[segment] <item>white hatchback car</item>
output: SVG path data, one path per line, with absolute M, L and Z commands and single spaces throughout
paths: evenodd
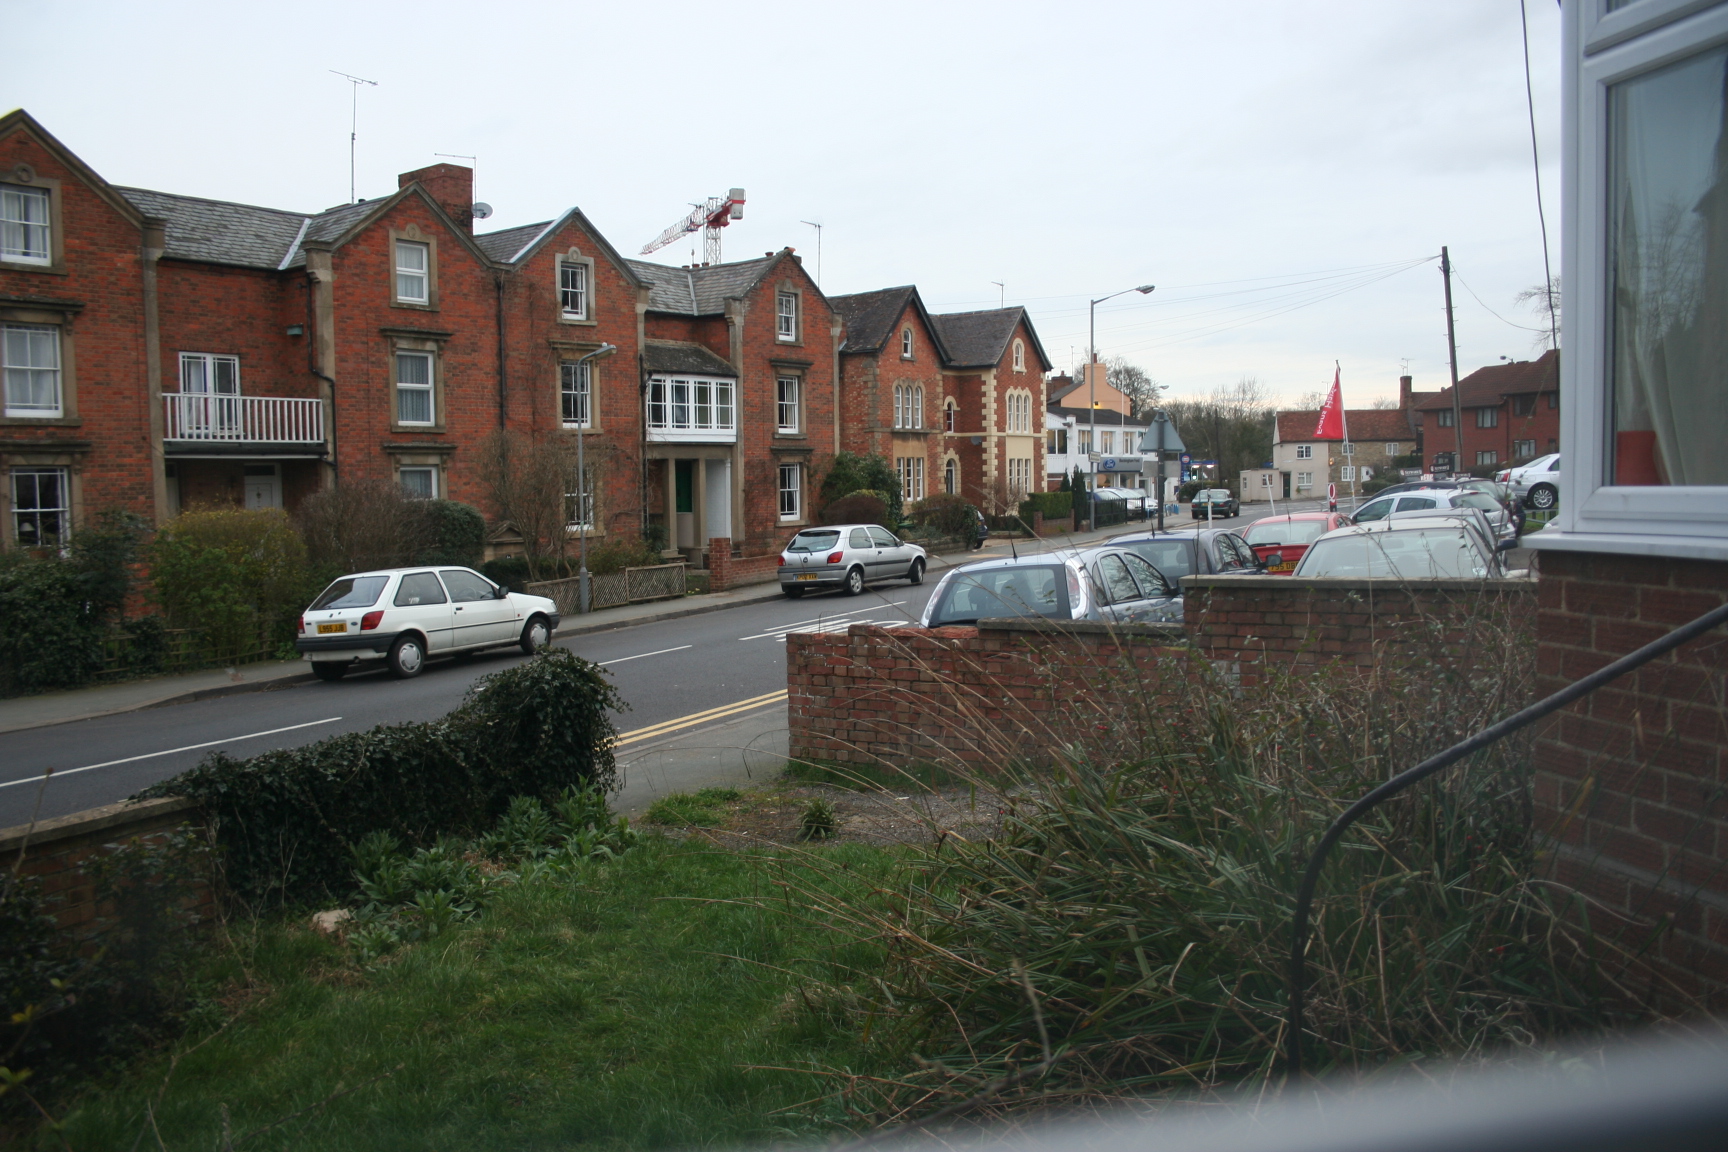
M 318 596 L 299 619 L 296 646 L 321 680 L 337 680 L 362 663 L 380 660 L 395 678 L 418 676 L 428 659 L 516 644 L 530 655 L 547 644 L 561 619 L 553 600 L 509 591 L 466 567 L 413 567 L 352 574 L 337 579 Z

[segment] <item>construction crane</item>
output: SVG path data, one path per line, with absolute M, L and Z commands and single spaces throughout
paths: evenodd
M 726 197 L 708 197 L 705 203 L 695 204 L 691 212 L 677 223 L 669 227 L 655 239 L 641 249 L 640 255 L 648 255 L 675 242 L 684 236 L 700 230 L 704 236 L 704 263 L 709 265 L 721 263 L 721 230 L 735 220 L 742 219 L 745 200 L 744 188 L 731 188 Z

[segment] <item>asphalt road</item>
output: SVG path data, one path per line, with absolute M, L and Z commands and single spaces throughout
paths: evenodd
M 0 740 L 0 828 L 118 802 L 150 784 L 179 773 L 216 750 L 243 757 L 383 724 L 433 719 L 455 708 L 476 679 L 526 658 L 515 648 L 431 664 L 419 678 L 398 682 L 380 671 L 276 690 L 236 695 L 6 733 Z M 939 562 L 921 587 L 898 581 L 873 587 L 855 599 L 835 592 L 794 601 L 775 599 L 742 607 L 560 640 L 559 644 L 607 667 L 629 709 L 615 721 L 626 748 L 737 719 L 752 709 L 779 706 L 779 699 L 763 699 L 785 689 L 784 637 L 787 632 L 843 629 L 853 623 L 885 624 L 915 620 L 943 568 Z M 1261 503 L 1224 525 L 1240 529 L 1271 510 Z M 983 555 L 1005 554 L 998 545 Z M 1183 516 L 1169 526 L 1188 526 Z

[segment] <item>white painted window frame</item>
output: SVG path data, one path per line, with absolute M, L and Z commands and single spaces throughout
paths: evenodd
M 421 305 L 429 305 L 431 301 L 431 245 L 427 242 L 402 239 L 396 239 L 394 243 L 393 261 L 394 273 L 393 291 L 395 300 L 401 303 Z M 423 263 L 420 268 L 405 267 L 402 258 L 403 251 L 416 248 L 423 255 Z M 419 279 L 421 294 L 417 296 L 404 294 L 404 276 Z
M 561 315 L 566 319 L 577 320 L 589 320 L 589 264 L 560 259 L 558 267 Z M 568 284 L 567 276 L 575 272 L 580 282 L 574 289 Z M 572 295 L 576 299 L 577 307 L 571 308 Z
M 802 430 L 802 380 L 798 375 L 782 374 L 776 376 L 776 428 L 780 435 L 798 435 Z
M 39 229 L 44 243 L 44 250 L 41 255 L 32 254 L 28 247 L 17 250 L 0 250 L 0 258 L 7 262 L 43 266 L 52 265 L 54 249 L 53 228 L 53 193 L 48 189 L 8 183 L 0 186 L 0 206 L 4 205 L 7 196 L 41 201 L 44 211 L 44 222 L 28 221 L 0 212 L 0 232 L 9 226 L 21 229 L 27 245 L 32 230 Z
M 7 419 L 64 419 L 66 403 L 64 331 L 59 325 L 6 323 L 0 325 L 0 407 Z M 53 333 L 54 363 L 51 367 L 31 364 L 13 364 L 5 358 L 4 348 L 10 343 L 4 334 L 11 330 L 20 330 L 36 333 Z M 9 374 L 13 370 L 30 373 L 53 372 L 54 407 L 12 407 Z
M 776 341 L 783 343 L 792 343 L 797 341 L 798 325 L 799 318 L 798 313 L 799 298 L 797 293 L 786 291 L 776 291 Z
M 395 405 L 395 424 L 402 427 L 435 427 L 438 422 L 436 387 L 436 376 L 437 366 L 435 353 L 399 349 L 394 353 L 393 372 L 396 379 L 393 398 Z M 429 419 L 424 420 L 407 420 L 402 418 L 402 396 L 403 392 L 423 392 L 426 396 L 426 405 Z M 403 381 L 401 367 L 403 359 L 410 357 L 424 361 L 427 367 L 427 378 L 425 383 Z
M 397 473 L 398 483 L 412 498 L 435 499 L 439 498 L 441 485 L 438 465 L 407 465 L 398 467 Z M 430 477 L 429 492 L 424 494 L 410 490 L 401 478 L 410 473 L 425 474 Z
M 777 471 L 778 519 L 782 522 L 791 522 L 801 519 L 802 499 L 802 465 L 798 463 L 779 463 Z

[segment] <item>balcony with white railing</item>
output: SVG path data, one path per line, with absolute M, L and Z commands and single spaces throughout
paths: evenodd
M 164 451 L 178 455 L 199 454 L 226 455 L 243 454 L 266 446 L 280 452 L 320 456 L 325 449 L 322 399 L 310 399 L 181 392 L 164 394 Z

